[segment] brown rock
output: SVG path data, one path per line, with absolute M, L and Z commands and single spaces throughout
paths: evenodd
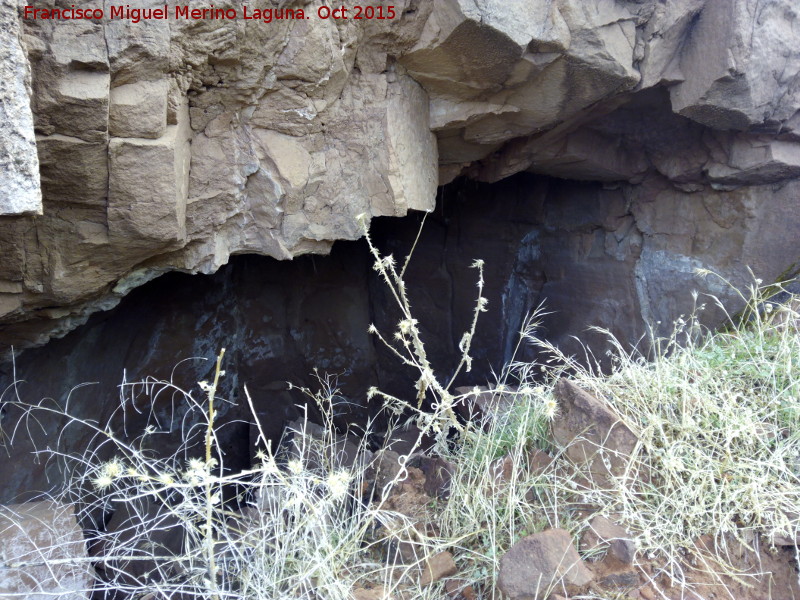
M 471 585 L 467 585 L 466 581 L 458 579 L 450 579 L 445 582 L 445 591 L 451 600 L 476 600 L 477 597 L 475 593 L 474 589 Z
M 397 454 L 390 451 L 384 451 L 379 462 L 377 476 L 378 492 L 388 491 L 388 495 L 383 499 L 382 508 L 405 515 L 406 520 L 380 529 L 379 534 L 386 542 L 390 561 L 399 560 L 405 563 L 413 563 L 421 558 L 420 536 L 430 525 L 428 508 L 431 498 L 425 492 L 425 475 L 421 470 L 415 467 L 408 466 L 405 479 L 398 481 L 390 488 L 386 489 L 386 484 L 392 481 L 400 468 L 396 460 Z
M 468 420 L 483 423 L 484 428 L 488 428 L 494 415 L 506 411 L 514 403 L 514 395 L 503 391 L 483 386 L 461 386 L 454 389 L 456 395 L 464 397 L 457 406 L 458 414 Z
M 547 471 L 554 462 L 554 458 L 540 449 L 534 449 L 528 456 L 528 469 L 531 474 L 535 476 L 541 475 Z
M 515 466 L 514 459 L 510 454 L 493 461 L 489 467 L 491 480 L 495 490 L 502 489 L 513 480 Z
M 498 586 L 502 592 L 512 600 L 542 600 L 555 589 L 565 588 L 567 591 L 587 585 L 593 578 L 592 573 L 586 567 L 572 544 L 572 539 L 567 531 L 559 529 L 551 529 L 526 537 L 515 543 L 501 559 L 498 577 Z
M 528 456 L 528 469 L 531 474 L 538 477 L 544 475 L 551 467 L 555 459 L 546 453 L 538 449 L 534 449 Z M 531 488 L 526 492 L 525 497 L 526 501 L 532 503 L 536 501 L 536 492 L 535 488 Z
M 402 428 L 397 428 L 391 431 L 382 444 L 386 449 L 400 455 L 406 455 L 429 450 L 433 444 L 433 438 L 428 435 L 422 435 L 418 427 L 412 424 Z
M 652 587 L 648 586 L 640 588 L 640 597 L 646 600 L 656 600 L 659 596 L 656 591 L 654 591 Z
M 622 476 L 639 439 L 609 406 L 563 377 L 556 385 L 553 392 L 559 401 L 559 414 L 552 424 L 553 437 L 557 443 L 566 448 L 566 455 L 576 465 L 586 467 L 593 478 L 595 484 L 606 487 L 610 485 L 609 476 Z
M 419 582 L 421 586 L 426 586 L 439 580 L 454 575 L 458 570 L 451 553 L 447 551 L 442 551 L 430 557 L 425 561 Z
M 598 515 L 592 518 L 588 528 L 581 537 L 581 551 L 588 552 L 599 549 L 607 549 L 606 556 L 617 561 L 620 565 L 629 566 L 633 564 L 636 550 L 636 544 L 626 530 L 603 516 Z
M 351 600 L 393 600 L 394 596 L 386 593 L 384 589 L 380 588 L 373 588 L 369 589 L 358 587 L 360 588 L 354 588 L 351 592 Z
M 640 583 L 638 574 L 633 569 L 624 571 L 609 573 L 598 578 L 598 585 L 605 588 L 632 588 L 636 586 Z
M 83 600 L 90 597 L 94 577 L 91 568 L 86 561 L 87 555 L 83 534 L 75 518 L 74 508 L 47 501 L 0 506 L 0 569 L 0 589 L 5 597 L 16 595 L 31 599 L 44 598 L 54 594 L 65 600 Z
M 436 497 L 444 499 L 448 498 L 450 494 L 450 486 L 453 475 L 455 471 L 455 465 L 451 462 L 440 457 L 423 457 L 418 461 L 417 465 L 425 475 L 425 492 L 432 497 Z

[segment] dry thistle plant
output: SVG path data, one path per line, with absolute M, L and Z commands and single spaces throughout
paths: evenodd
M 375 497 L 363 495 L 366 475 L 372 466 L 364 441 L 350 467 L 342 463 L 333 426 L 333 399 L 338 391 L 325 384 L 320 392 L 301 389 L 319 407 L 327 434 L 318 440 L 299 431 L 301 441 L 288 453 L 275 455 L 262 430 L 259 437 L 264 447 L 252 468 L 235 474 L 227 471 L 217 435 L 217 394 L 221 377 L 224 348 L 217 358 L 212 382 L 199 382 L 201 396 L 166 382 L 152 380 L 120 386 L 147 396 L 169 391 L 182 407 L 175 423 L 153 424 L 131 439 L 107 425 L 70 415 L 67 407 L 46 403 L 27 405 L 17 399 L 15 403 L 31 422 L 44 415 L 68 420 L 71 426 L 88 428 L 94 434 L 90 449 L 79 457 L 52 450 L 51 455 L 60 461 L 69 484 L 56 500 L 80 507 L 80 519 L 89 525 L 90 560 L 98 576 L 92 593 L 135 598 L 155 593 L 159 598 L 322 598 L 349 600 L 352 587 L 361 581 L 382 581 L 387 594 L 398 587 L 397 571 L 410 574 L 426 556 L 446 546 L 444 542 L 419 533 L 408 516 L 385 509 L 383 501 L 407 474 L 404 456 L 399 470 Z M 382 398 L 385 408 L 396 415 L 412 413 L 421 431 L 409 455 L 418 449 L 424 435 L 433 433 L 443 448 L 449 432 L 465 430 L 452 409 L 459 399 L 448 391 L 459 371 L 471 369 L 470 349 L 479 313 L 486 310 L 482 261 L 475 261 L 479 290 L 472 322 L 462 339 L 460 363 L 448 382 L 439 382 L 429 361 L 406 291 L 403 276 L 411 253 L 399 273 L 392 257 L 381 257 L 363 224 L 376 269 L 391 292 L 403 316 L 391 343 L 373 327 L 369 329 L 405 364 L 419 371 L 414 403 L 371 390 L 370 396 Z M 421 557 L 417 563 L 400 565 L 382 549 L 395 539 L 413 536 Z M 174 453 L 161 457 L 151 449 L 162 427 L 182 429 L 182 444 Z M 431 597 L 435 588 L 415 590 L 416 597 Z M 238 491 L 237 502 L 224 501 L 228 490 Z M 245 387 L 245 395 L 254 415 L 253 403 Z M 123 424 L 128 402 L 122 401 Z M 422 410 L 427 398 L 431 410 Z
M 450 388 L 462 369 L 469 372 L 472 365 L 470 350 L 480 313 L 486 312 L 488 300 L 483 296 L 484 283 L 483 270 L 484 262 L 478 258 L 471 266 L 478 270 L 478 292 L 472 320 L 468 329 L 462 336 L 459 346 L 461 354 L 459 363 L 447 382 L 439 381 L 428 358 L 417 320 L 413 315 L 404 277 L 405 272 L 413 253 L 416 243 L 412 247 L 399 271 L 393 255 L 382 256 L 373 243 L 368 230 L 366 215 L 357 216 L 374 261 L 373 266 L 392 295 L 396 306 L 401 311 L 401 318 L 391 340 L 386 338 L 374 325 L 370 325 L 369 332 L 377 337 L 381 342 L 402 364 L 411 367 L 419 373 L 416 385 L 416 404 L 384 393 L 375 388 L 370 389 L 369 397 L 379 397 L 384 401 L 384 405 L 397 413 L 410 412 L 414 414 L 421 433 L 414 450 L 420 445 L 423 436 L 432 433 L 437 443 L 437 449 L 442 451 L 446 448 L 448 435 L 453 431 L 461 433 L 463 428 L 454 411 L 455 404 L 462 399 L 450 393 Z M 426 396 L 430 398 L 430 410 L 423 410 L 422 406 Z
M 168 456 L 159 456 L 150 448 L 159 428 L 151 427 L 131 441 L 86 419 L 71 424 L 88 428 L 96 434 L 93 449 L 81 456 L 54 453 L 72 479 L 63 493 L 53 499 L 60 505 L 79 505 L 81 521 L 95 523 L 87 538 L 92 555 L 83 559 L 73 557 L 65 560 L 92 564 L 98 577 L 93 589 L 85 593 L 136 598 L 155 593 L 160 598 L 312 598 L 349 599 L 352 587 L 363 578 L 372 578 L 391 565 L 375 563 L 373 549 L 387 541 L 373 534 L 381 524 L 412 528 L 404 515 L 379 509 L 362 496 L 370 460 L 363 442 L 349 466 L 343 463 L 334 435 L 320 439 L 305 436 L 301 444 L 281 446 L 276 456 L 268 443 L 250 470 L 228 473 L 217 435 L 217 393 L 222 371 L 223 349 L 217 359 L 212 382 L 200 382 L 200 397 L 164 382 L 148 381 L 144 392 L 156 395 L 165 387 L 178 394 L 187 408 L 176 419 L 185 426 L 182 447 Z M 330 387 L 313 395 L 332 433 L 332 400 L 338 391 Z M 44 412 L 69 417 L 54 406 L 29 406 L 30 419 Z M 235 502 L 223 500 L 230 489 L 239 492 Z M 111 521 L 103 526 L 104 516 L 111 514 Z M 252 401 L 245 388 L 245 395 L 252 410 Z

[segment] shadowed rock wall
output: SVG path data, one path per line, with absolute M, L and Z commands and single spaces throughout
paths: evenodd
M 715 192 L 702 198 L 655 179 L 645 185 L 610 186 L 520 174 L 493 185 L 461 179 L 441 189 L 437 208 L 428 217 L 407 272 L 408 291 L 432 361 L 442 378 L 449 378 L 459 359 L 458 344 L 471 319 L 476 297 L 474 258 L 485 259 L 488 312 L 481 315 L 473 347 L 473 371 L 460 377 L 456 385 L 490 382 L 512 356 L 524 318 L 542 301 L 549 312 L 540 334 L 569 352 L 582 353 L 576 335 L 602 357 L 603 337 L 586 331 L 591 324 L 607 328 L 624 343 L 635 344 L 650 323 L 660 321 L 663 334 L 676 316 L 693 310 L 692 290 L 716 294 L 732 309 L 737 308 L 735 291 L 694 271 L 700 265 L 729 275 L 735 283 L 748 283 L 747 264 L 767 280 L 781 275 L 775 265 L 789 262 L 796 251 L 795 239 L 779 233 L 800 230 L 800 213 L 778 208 L 799 193 L 798 184 Z M 247 466 L 251 444 L 242 387 L 247 385 L 268 436 L 277 440 L 286 421 L 295 419 L 305 398 L 298 390 L 288 390 L 287 381 L 317 389 L 313 371 L 333 375 L 342 392 L 335 423 L 342 428 L 365 421 L 377 408 L 366 401 L 366 391 L 373 386 L 400 397 L 413 398 L 415 375 L 366 333 L 371 322 L 390 338 L 400 316 L 373 268 L 365 241 L 336 243 L 330 257 L 303 256 L 287 262 L 258 256 L 237 256 L 213 275 L 168 274 L 131 292 L 115 309 L 93 315 L 87 324 L 43 347 L 23 352 L 16 363 L 18 398 L 32 403 L 48 397 L 81 416 L 106 423 L 120 403 L 120 383 L 151 377 L 171 381 L 200 395 L 196 382 L 211 379 L 214 358 L 222 346 L 227 349 L 221 396 L 233 402 L 219 404 L 221 436 L 229 467 Z M 74 452 L 92 447 L 91 434 L 74 426 L 62 432 L 63 422 L 45 419 L 46 437 L 34 426 L 35 446 L 28 442 L 25 427 L 18 427 L 10 461 L 0 461 L 1 503 L 26 490 L 40 490 L 60 480 L 55 464 L 33 464 L 34 447 Z M 148 424 L 158 426 L 157 444 L 163 448 L 179 446 L 185 428 L 183 403 L 167 388 L 149 396 L 129 386 L 124 389 L 129 408 L 124 423 L 119 416 L 111 423 L 117 432 L 141 433 Z M 404 258 L 416 237 L 421 218 L 419 214 L 402 219 L 380 218 L 373 223 L 373 236 L 383 252 Z M 8 435 L 19 423 L 19 411 L 13 407 L 12 364 L 0 367 L 0 389 L 6 390 L 2 425 Z M 707 324 L 719 323 L 719 311 L 704 313 Z M 772 207 L 758 200 L 766 193 L 777 199 Z M 530 358 L 534 353 L 524 350 L 516 358 Z
M 683 0 L 665 3 L 659 0 L 396 0 L 393 20 L 319 19 L 320 0 L 253 0 L 250 9 L 303 9 L 306 19 L 252 20 L 47 20 L 26 18 L 19 0 L 20 19 L 6 19 L 14 3 L 4 3 L 3 48 L 19 28 L 32 75 L 31 98 L 43 197 L 42 216 L 0 216 L 0 345 L 39 345 L 74 328 L 95 311 L 111 308 L 130 290 L 169 270 L 212 273 L 235 254 L 254 253 L 285 259 L 308 253 L 327 253 L 334 240 L 358 238 L 357 216 L 404 215 L 410 209 L 432 209 L 436 186 L 460 175 L 490 183 L 523 171 L 577 180 L 637 184 L 660 195 L 694 191 L 696 202 L 720 205 L 704 215 L 724 223 L 718 192 L 725 190 L 782 214 L 797 207 L 796 201 L 764 186 L 783 188 L 800 175 L 800 32 L 794 0 Z M 29 167 L 38 159 L 31 145 L 14 153 Z M 90 0 L 80 7 L 111 9 L 111 1 Z M 6 164 L 1 169 L 4 190 L 15 177 Z M 163 2 L 135 0 L 133 8 L 161 7 Z M 36 189 L 35 171 L 27 168 L 24 184 Z M 236 2 L 220 0 L 216 8 L 242 10 Z M 17 85 L 3 90 L 4 100 L 24 91 Z M 42 0 L 36 8 L 64 7 L 54 0 Z M 684 262 L 698 259 L 684 246 Z M 26 140 L 34 136 L 29 125 L 21 127 Z M 18 82 L 22 66 L 12 68 Z M 11 138 L 0 132 L 5 148 Z

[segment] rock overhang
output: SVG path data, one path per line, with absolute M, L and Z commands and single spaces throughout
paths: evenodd
M 396 5 L 396 20 L 311 19 L 264 23 L 241 20 L 73 21 L 16 19 L 32 75 L 31 101 L 38 153 L 19 154 L 40 163 L 44 214 L 0 219 L 0 318 L 4 345 L 36 346 L 84 321 L 91 312 L 112 306 L 132 287 L 170 270 L 212 273 L 233 254 L 252 253 L 287 259 L 307 253 L 327 253 L 334 241 L 360 237 L 357 214 L 400 216 L 411 210 L 432 210 L 438 185 L 461 175 L 491 183 L 521 172 L 624 186 L 645 206 L 653 198 L 672 207 L 644 212 L 676 224 L 682 219 L 676 206 L 705 205 L 702 216 L 716 227 L 744 211 L 764 216 L 751 222 L 757 232 L 785 242 L 798 234 L 791 191 L 800 171 L 800 74 L 792 2 L 774 2 L 756 14 L 747 1 L 687 0 L 667 5 L 653 1 L 624 4 L 604 1 L 516 2 L 402 1 Z M 755 236 L 713 236 L 715 243 L 691 240 L 704 235 L 681 231 L 678 246 L 648 249 L 638 264 L 658 266 L 665 261 L 723 268 L 732 260 L 753 266 L 766 280 L 799 259 L 785 243 L 769 265 Z M 727 258 L 710 264 L 697 258 L 708 245 Z M 640 271 L 641 285 L 660 285 Z M 767 202 L 783 220 L 765 215 Z M 311 16 L 316 2 L 299 2 Z

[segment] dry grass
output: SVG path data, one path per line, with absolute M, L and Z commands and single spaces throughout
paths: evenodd
M 795 308 L 764 304 L 758 288 L 751 290 L 747 318 L 718 333 L 703 330 L 695 315 L 679 318 L 669 339 L 651 340 L 652 354 L 645 356 L 613 342 L 611 374 L 581 364 L 536 337 L 536 314 L 527 323 L 522 338 L 546 351 L 545 363 L 511 363 L 497 384 L 516 399 L 509 409 L 482 423 L 459 421 L 453 409 L 470 397 L 457 395 L 435 376 L 406 294 L 402 268 L 370 244 L 377 269 L 403 314 L 392 336 L 370 329 L 401 361 L 419 372 L 413 402 L 371 391 L 389 413 L 412 419 L 421 431 L 409 454 L 418 450 L 424 435 L 434 435 L 438 452 L 453 464 L 449 501 L 431 501 L 430 511 L 441 525 L 435 536 L 418 533 L 407 516 L 385 509 L 385 500 L 407 474 L 403 458 L 398 473 L 373 493 L 366 479 L 375 462 L 363 443 L 350 467 L 343 463 L 331 419 L 322 439 L 300 434 L 291 451 L 261 452 L 251 470 L 231 474 L 225 470 L 216 435 L 215 401 L 223 364 L 220 355 L 212 383 L 200 382 L 201 393 L 174 389 L 190 413 L 182 447 L 173 456 L 158 456 L 150 450 L 153 428 L 129 442 L 106 426 L 80 419 L 75 424 L 94 430 L 96 445 L 82 457 L 61 456 L 75 476 L 60 501 L 81 503 L 85 518 L 124 507 L 129 519 L 122 530 L 94 532 L 95 567 L 104 574 L 103 587 L 137 597 L 156 592 L 160 597 L 349 599 L 355 586 L 378 582 L 389 594 L 402 586 L 406 598 L 440 598 L 441 584 L 421 588 L 410 575 L 418 565 L 400 565 L 388 548 L 393 539 L 414 534 L 421 558 L 447 548 L 455 554 L 460 579 L 490 596 L 502 554 L 519 538 L 548 527 L 565 527 L 577 535 L 583 524 L 575 518 L 575 499 L 597 506 L 600 513 L 617 514 L 636 536 L 641 557 L 660 557 L 675 582 L 683 581 L 681 553 L 706 533 L 725 543 L 728 533 L 745 540 L 751 533 L 796 535 L 800 527 L 800 345 Z M 573 470 L 563 468 L 563 459 L 541 473 L 526 467 L 532 451 L 546 449 L 558 459 L 564 449 L 551 446 L 548 424 L 559 415 L 551 385 L 568 370 L 579 384 L 614 406 L 641 440 L 626 476 L 616 479 L 611 489 L 579 488 Z M 470 347 L 478 317 L 484 310 L 482 264 L 477 260 L 478 290 L 473 320 L 462 340 L 459 370 L 471 368 Z M 323 385 L 320 392 L 303 390 L 323 415 L 330 415 L 337 391 Z M 41 405 L 28 408 L 32 418 L 43 411 L 63 416 L 61 409 Z M 222 501 L 231 489 L 238 491 L 235 501 Z M 504 459 L 511 465 L 505 476 L 498 467 Z M 714 568 L 726 569 L 721 559 Z

